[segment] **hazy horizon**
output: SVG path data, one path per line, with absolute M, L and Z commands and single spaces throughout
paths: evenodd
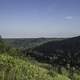
M 3 38 L 33 38 L 46 37 L 50 37 L 48 38 L 53 37 L 51 38 L 56 37 L 68 37 L 79 36 L 80 34 L 80 30 L 79 32 L 80 28 L 80 0 L 0 0 L 0 36 L 1 34 Z

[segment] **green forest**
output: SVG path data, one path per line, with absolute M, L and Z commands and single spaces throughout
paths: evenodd
M 70 38 L 65 39 L 63 38 L 38 38 L 32 39 L 34 38 L 26 39 L 2 39 L 4 38 L 0 37 L 0 80 L 80 80 L 80 36 L 76 37 Z

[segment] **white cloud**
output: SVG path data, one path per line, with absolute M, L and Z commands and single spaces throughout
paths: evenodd
M 64 19 L 69 20 L 73 19 L 72 18 L 72 16 L 67 16 L 65 17 L 64 18 Z

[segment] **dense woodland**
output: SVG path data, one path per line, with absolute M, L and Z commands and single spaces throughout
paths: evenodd
M 1 80 L 80 80 L 80 36 L 77 37 L 64 39 L 60 38 L 61 39 L 53 38 L 42 38 L 32 39 L 34 38 L 28 39 L 2 39 L 0 36 L 0 76 Z M 11 75 L 15 74 L 14 75 L 14 76 Z

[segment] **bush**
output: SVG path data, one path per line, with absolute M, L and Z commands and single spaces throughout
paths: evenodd
M 58 75 L 54 77 L 54 80 L 71 80 L 69 78 L 63 75 Z

